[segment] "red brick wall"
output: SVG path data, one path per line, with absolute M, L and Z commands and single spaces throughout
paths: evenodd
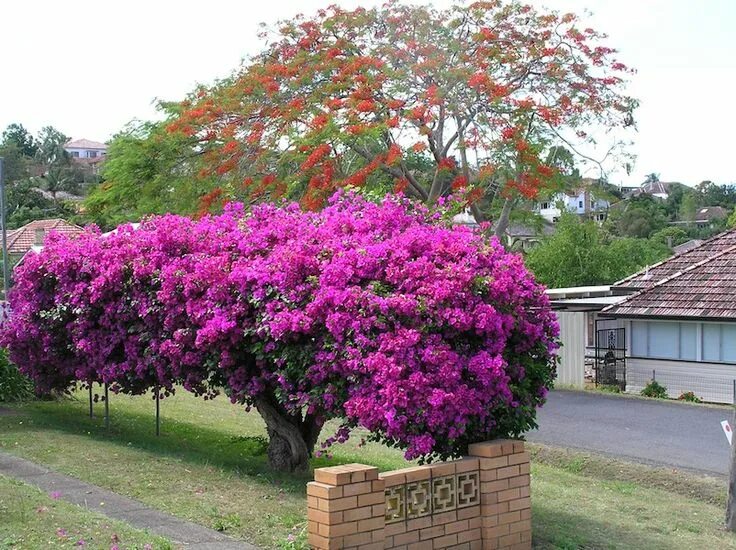
M 529 490 L 529 457 L 520 441 L 500 440 L 471 445 L 470 456 L 461 460 L 403 469 L 379 474 L 376 468 L 359 464 L 352 464 L 315 470 L 315 481 L 308 484 L 309 544 L 320 550 L 343 549 L 368 550 L 391 549 L 402 550 L 439 549 L 531 549 L 531 516 Z

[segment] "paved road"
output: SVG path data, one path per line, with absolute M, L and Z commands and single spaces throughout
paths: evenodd
M 732 421 L 732 412 L 728 407 L 715 408 L 649 400 L 602 395 L 590 392 L 558 391 L 550 392 L 548 403 L 538 412 L 539 429 L 527 435 L 530 441 L 552 445 L 583 449 L 639 462 L 661 465 L 719 475 L 727 475 L 729 466 L 729 448 L 720 424 L 722 420 Z

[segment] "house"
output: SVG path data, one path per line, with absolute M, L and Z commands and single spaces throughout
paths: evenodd
M 715 227 L 717 223 L 728 218 L 729 214 L 728 210 L 720 206 L 711 206 L 707 207 L 703 207 L 697 210 L 693 219 L 689 220 L 684 220 L 671 222 L 671 225 L 693 226 L 700 229 L 705 228 L 711 228 Z
M 73 162 L 83 165 L 89 169 L 93 174 L 97 174 L 107 152 L 107 144 L 84 139 L 70 141 L 65 144 L 64 148 L 70 156 Z
M 15 230 L 8 231 L 6 236 L 7 240 L 8 254 L 17 258 L 22 257 L 31 250 L 38 251 L 43 247 L 45 236 L 52 231 L 62 233 L 69 235 L 80 235 L 84 230 L 80 227 L 70 223 L 62 219 L 35 220 Z
M 700 398 L 711 402 L 736 403 L 736 229 L 722 233 L 694 248 L 620 282 L 616 286 L 637 291 L 624 300 L 603 309 L 599 316 L 617 321 L 626 333 L 626 391 L 640 391 L 650 379 L 655 379 L 666 387 L 671 398 L 692 391 Z
M 566 375 L 576 386 L 585 371 L 580 365 L 583 356 L 592 367 L 597 383 L 617 385 L 626 391 L 638 393 L 652 378 L 666 387 L 669 395 L 674 398 L 691 391 L 702 400 L 723 403 L 736 403 L 736 229 L 732 229 L 608 287 L 583 287 L 575 289 L 550 289 L 548 293 L 560 319 L 562 343 L 570 346 L 568 365 L 562 364 L 561 370 L 570 370 Z
M 595 197 L 589 185 L 585 185 L 575 190 L 558 193 L 547 199 L 540 201 L 535 205 L 534 210 L 549 223 L 556 223 L 563 212 L 569 212 L 601 223 L 605 220 L 610 203 L 606 200 Z
M 85 139 L 80 139 L 78 140 L 71 140 L 64 145 L 64 149 L 68 152 L 71 158 L 76 159 L 93 159 L 103 157 L 106 155 L 107 149 L 107 145 L 103 143 L 93 141 Z
M 643 194 L 647 194 L 659 199 L 665 200 L 669 197 L 670 191 L 673 186 L 677 186 L 682 184 L 675 182 L 648 181 L 643 183 L 637 188 L 625 194 L 623 198 L 628 198 L 641 196 Z

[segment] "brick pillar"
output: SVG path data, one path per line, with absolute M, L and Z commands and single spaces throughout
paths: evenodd
M 482 537 L 484 550 L 498 550 L 502 549 L 527 550 L 531 549 L 530 465 L 528 453 L 524 451 L 524 442 L 505 439 L 469 445 L 469 454 L 479 458 L 481 489 L 481 497 Z
M 324 468 L 315 470 L 315 481 L 307 483 L 308 517 L 308 541 L 312 548 L 320 550 L 383 550 L 385 534 L 385 484 L 383 480 L 379 480 L 377 468 L 360 464 L 348 464 L 340 466 Z

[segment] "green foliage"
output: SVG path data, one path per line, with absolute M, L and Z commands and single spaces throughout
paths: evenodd
M 24 157 L 32 157 L 36 154 L 38 147 L 34 138 L 25 128 L 22 124 L 14 123 L 8 126 L 2 135 L 2 146 L 12 146 L 17 148 Z
M 695 395 L 695 393 L 691 391 L 687 391 L 689 392 L 683 392 L 678 398 L 678 400 L 689 402 L 698 403 L 703 403 L 702 399 Z
M 138 221 L 147 214 L 174 213 L 188 215 L 195 213 L 201 198 L 215 187 L 215 178 L 205 179 L 193 177 L 198 169 L 195 163 L 199 154 L 194 148 L 191 140 L 183 136 L 165 131 L 166 122 L 147 122 L 133 125 L 114 137 L 109 146 L 103 171 L 104 182 L 90 193 L 85 202 L 87 219 L 96 223 L 103 228 L 110 228 L 127 221 Z M 161 106 L 162 111 L 170 113 L 167 106 Z
M 728 219 L 728 227 L 732 227 L 730 228 L 736 227 L 736 209 L 734 209 L 734 210 Z
M 652 241 L 664 245 L 668 245 L 668 243 L 671 239 L 671 246 L 677 246 L 686 242 L 691 238 L 686 231 L 679 227 L 670 226 L 653 233 L 650 239 Z
M 537 280 L 550 287 L 563 287 L 607 284 L 623 278 L 646 266 L 661 260 L 669 254 L 667 247 L 661 244 L 633 238 L 614 239 L 609 242 L 605 242 L 603 233 L 596 223 L 582 220 L 574 214 L 563 214 L 556 228 L 556 233 L 531 250 L 526 258 L 526 265 L 534 273 Z
M 643 195 L 639 197 L 633 197 L 616 205 L 610 210 L 608 219 L 606 223 L 606 229 L 614 235 L 622 237 L 649 238 L 655 231 L 665 228 L 669 219 L 666 206 L 664 202 L 648 195 Z
M 645 387 L 641 392 L 641 395 L 646 397 L 662 399 L 666 399 L 668 396 L 667 392 L 667 388 L 660 384 L 655 380 L 650 380 Z
M 0 402 L 12 402 L 26 400 L 33 397 L 33 386 L 30 380 L 21 374 L 18 370 L 16 366 L 9 361 L 6 350 L 0 348 Z
M 618 394 L 622 393 L 621 386 L 614 384 L 601 384 L 596 387 L 596 390 L 601 392 L 608 393 L 613 393 Z

